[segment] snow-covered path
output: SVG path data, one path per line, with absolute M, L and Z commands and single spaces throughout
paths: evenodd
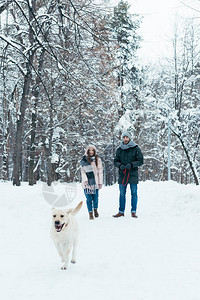
M 67 271 L 60 270 L 61 263 L 50 237 L 51 217 L 51 208 L 44 199 L 42 192 L 42 183 L 30 188 L 26 183 L 19 187 L 13 187 L 11 183 L 0 183 L 1 195 L 1 208 L 0 231 L 1 236 L 0 257 L 0 278 L 2 299 L 7 300 L 53 300 L 57 299 L 78 300 L 119 300 L 123 299 L 130 300 L 200 300 L 200 188 L 192 185 L 185 186 L 172 182 L 157 183 L 148 181 L 139 184 L 138 220 L 130 217 L 130 193 L 128 189 L 126 214 L 124 218 L 116 219 L 112 218 L 112 214 L 116 213 L 118 208 L 118 186 L 105 187 L 101 190 L 99 208 L 100 218 L 89 222 L 85 203 L 77 218 L 80 230 L 80 239 L 78 249 L 77 265 L 70 264 Z M 79 184 L 76 198 L 70 207 L 75 207 L 78 202 L 85 198 Z

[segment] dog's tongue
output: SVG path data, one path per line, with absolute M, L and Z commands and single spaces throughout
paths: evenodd
M 63 224 L 59 225 L 56 225 L 56 230 L 61 231 L 61 230 L 63 226 Z

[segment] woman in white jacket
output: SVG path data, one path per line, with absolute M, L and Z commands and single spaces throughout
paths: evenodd
M 98 157 L 96 147 L 93 145 L 89 145 L 86 149 L 85 154 L 82 159 L 81 162 L 82 188 L 83 187 L 86 198 L 86 201 L 89 214 L 89 219 L 93 221 L 94 218 L 99 216 L 98 211 L 98 205 L 99 191 L 102 187 L 103 181 L 103 168 L 101 159 Z M 93 209 L 94 211 L 94 216 L 93 215 Z

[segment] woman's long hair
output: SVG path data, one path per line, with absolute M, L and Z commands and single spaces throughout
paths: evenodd
M 98 167 L 98 155 L 96 153 L 95 149 L 93 149 L 94 153 L 95 161 L 96 166 Z M 91 156 L 89 154 L 89 148 L 87 151 L 87 159 L 90 163 L 91 165 Z

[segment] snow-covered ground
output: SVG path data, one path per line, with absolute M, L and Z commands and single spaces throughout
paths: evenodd
M 78 300 L 122 300 L 200 300 L 200 187 L 192 185 L 182 185 L 172 182 L 162 182 L 158 183 L 149 181 L 139 183 L 138 219 L 130 218 L 130 193 L 128 188 L 126 216 L 115 220 L 111 215 L 118 212 L 118 186 L 105 187 L 101 190 L 99 207 L 100 217 L 93 221 L 89 221 L 85 202 L 83 207 L 77 216 L 80 230 L 77 264 L 70 264 L 68 270 L 64 271 L 60 269 L 62 264 L 50 238 L 51 216 L 51 207 L 44 198 L 42 191 L 43 187 L 42 182 L 31 188 L 25 183 L 20 187 L 13 187 L 11 183 L 0 182 L 1 198 L 0 205 L 1 209 L 0 228 L 0 268 L 1 300 L 53 300 L 57 299 Z M 78 190 L 75 200 L 69 207 L 75 207 L 80 200 L 85 200 L 80 185 L 77 185 Z

